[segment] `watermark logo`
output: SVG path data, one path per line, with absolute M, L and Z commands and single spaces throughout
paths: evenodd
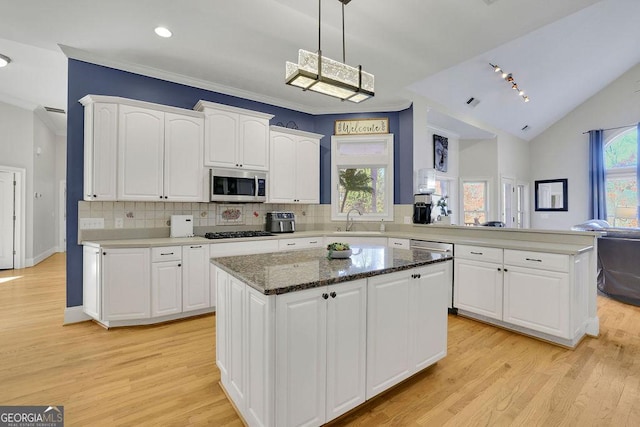
M 64 427 L 64 406 L 0 406 L 0 427 Z

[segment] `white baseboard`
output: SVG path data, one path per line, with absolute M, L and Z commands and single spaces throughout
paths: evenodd
M 72 307 L 66 307 L 64 314 L 64 325 L 68 324 L 77 323 L 89 320 L 92 318 L 86 314 L 83 310 L 83 306 L 74 306 Z
M 586 330 L 586 334 L 592 336 L 597 337 L 599 334 L 599 317 L 595 316 L 597 317 L 589 318 L 587 321 Z
M 55 253 L 58 252 L 57 247 L 53 247 L 33 258 L 27 258 L 25 261 L 26 267 L 32 267 L 37 264 L 41 262 Z

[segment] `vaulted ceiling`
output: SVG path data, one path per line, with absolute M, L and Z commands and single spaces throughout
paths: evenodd
M 427 98 L 439 110 L 434 119 L 454 128 L 457 123 L 449 116 L 466 117 L 530 140 L 640 61 L 640 26 L 635 21 L 640 14 L 640 0 L 435 0 L 353 0 L 345 7 L 346 63 L 362 66 L 376 77 L 376 98 L 356 105 L 284 85 L 284 62 L 297 60 L 297 49 L 317 50 L 318 40 L 318 2 L 314 0 L 246 0 L 224 1 L 198 0 L 67 0 L 63 2 L 0 0 L 0 53 L 12 57 L 13 63 L 0 70 L 0 101 L 32 109 L 41 106 L 66 108 L 66 55 L 80 59 L 312 113 L 398 110 L 408 106 L 417 95 Z M 337 60 L 342 59 L 341 3 L 335 0 L 322 1 L 322 54 Z M 526 104 L 488 65 L 495 63 L 511 74 L 532 99 Z M 161 39 L 152 30 L 160 25 L 170 28 L 174 37 Z M 481 101 L 473 108 L 466 103 L 471 97 Z

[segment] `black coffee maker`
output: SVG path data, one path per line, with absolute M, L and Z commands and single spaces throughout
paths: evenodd
M 413 224 L 427 224 L 431 223 L 432 198 L 430 194 L 414 194 L 413 217 Z

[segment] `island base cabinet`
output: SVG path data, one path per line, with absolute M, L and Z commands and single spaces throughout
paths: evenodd
M 454 306 L 460 309 L 479 314 L 494 319 L 501 320 L 503 316 L 503 281 L 502 264 L 455 258 L 455 267 Z
M 444 262 L 425 267 L 379 276 L 369 279 L 368 295 L 367 354 L 367 384 L 366 398 L 370 400 L 374 396 L 443 358 L 446 354 L 447 342 L 447 288 L 451 282 L 451 262 Z

